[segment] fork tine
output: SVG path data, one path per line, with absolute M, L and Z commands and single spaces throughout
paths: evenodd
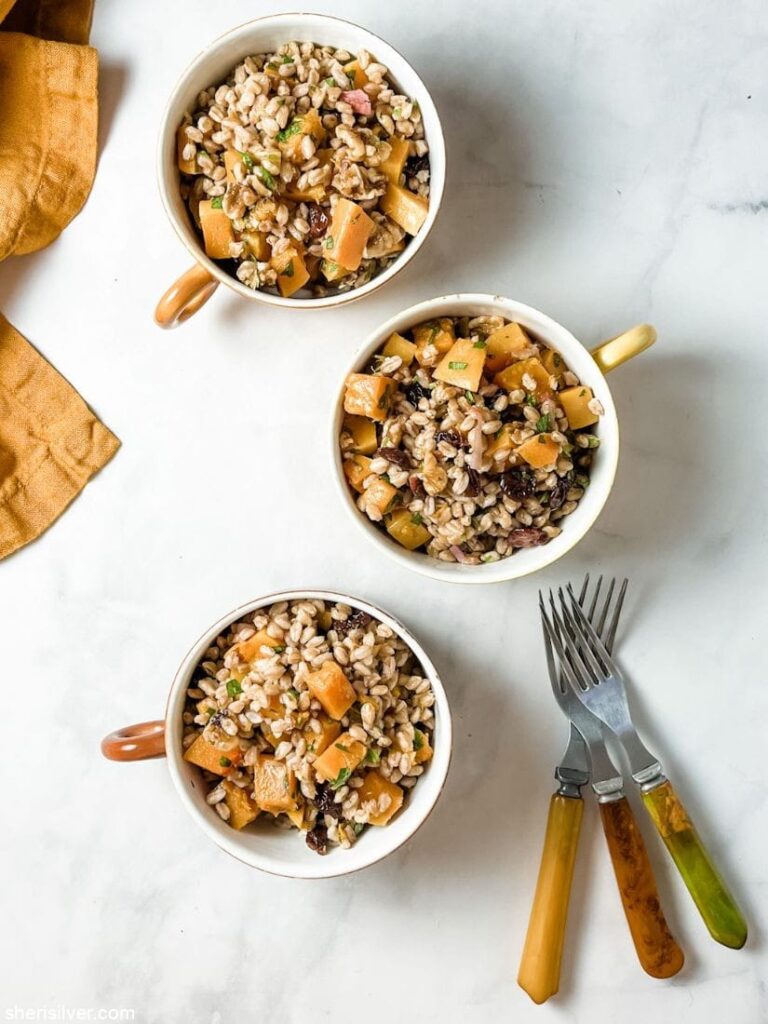
M 580 689 L 589 689 L 592 684 L 592 674 L 582 658 L 580 652 L 557 609 L 552 591 L 550 591 L 550 614 L 557 628 L 555 645 L 570 682 L 572 677 L 577 680 L 577 684 Z
M 590 648 L 593 653 L 603 664 L 605 672 L 615 675 L 619 674 L 617 669 L 603 643 L 595 631 L 592 625 L 586 618 L 577 603 L 572 602 L 572 608 L 576 619 L 578 619 L 583 631 L 587 636 Z
M 556 631 L 550 620 L 547 612 L 545 608 L 543 600 L 540 600 L 540 609 L 544 628 L 550 642 L 556 651 L 561 667 L 567 678 L 571 686 L 575 688 L 581 688 L 582 685 L 566 655 L 560 636 Z
M 591 676 L 595 682 L 599 682 L 607 676 L 605 670 L 591 649 L 587 638 L 568 608 L 562 589 L 558 590 L 563 616 L 567 623 L 574 645 L 577 649 L 581 658 L 588 666 Z
M 541 591 L 539 591 L 539 604 L 542 615 L 542 628 L 544 636 L 545 649 L 548 672 L 552 686 L 560 688 L 562 679 L 562 674 L 557 671 L 554 654 L 551 641 L 549 637 L 545 620 L 545 615 Z
M 599 595 L 603 581 L 602 573 L 598 579 L 588 615 L 589 621 L 593 623 L 594 619 L 595 611 Z M 582 606 L 582 601 L 578 603 Z
M 583 606 L 584 601 L 588 588 L 590 578 L 589 573 L 586 573 L 578 600 L 579 604 Z M 570 583 L 568 586 L 570 587 Z
M 608 610 L 610 606 L 615 585 L 615 578 L 612 578 L 609 585 L 607 594 L 596 630 L 596 631 L 601 638 L 603 635 Z M 590 622 L 594 625 L 593 619 L 590 616 Z
M 625 578 L 622 583 L 613 613 L 612 619 L 604 642 L 609 653 L 612 653 L 614 641 L 618 623 L 626 593 L 629 579 Z

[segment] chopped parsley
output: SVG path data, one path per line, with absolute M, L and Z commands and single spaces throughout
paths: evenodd
M 543 435 L 539 435 L 538 440 L 539 444 L 546 444 L 547 440 Z
M 586 435 L 587 439 L 587 447 L 591 449 L 598 447 L 600 443 L 599 439 L 595 435 Z
M 299 698 L 299 691 L 292 687 L 287 690 L 287 693 L 295 699 L 298 700 Z
M 348 747 L 340 743 L 335 743 L 334 746 L 338 749 L 345 753 L 350 753 L 350 751 Z
M 218 196 L 211 199 L 211 209 L 222 209 L 223 203 L 223 196 Z
M 286 267 L 285 267 L 281 273 L 281 276 L 292 278 L 294 275 L 294 271 L 293 260 L 292 258 Z
M 226 684 L 227 693 L 230 697 L 234 697 L 242 693 L 242 688 L 240 682 L 235 679 L 230 679 Z
M 332 236 L 328 236 L 324 242 L 324 249 L 332 249 L 334 245 L 334 240 Z
M 475 395 L 471 391 L 467 390 L 465 392 L 465 397 L 470 404 L 475 405 L 476 403 Z
M 462 370 L 467 368 L 468 364 L 466 361 L 449 361 L 448 366 L 450 370 Z
M 272 650 L 276 653 L 282 653 L 286 650 L 285 645 L 274 645 Z M 292 275 L 287 275 L 290 276 Z
M 285 142 L 302 131 L 302 118 L 294 118 L 288 126 L 277 134 L 277 140 L 280 142 Z
M 353 825 L 353 830 L 356 836 L 359 836 L 362 832 L 364 828 L 364 823 L 359 822 L 355 822 Z
M 420 513 L 416 512 L 411 515 L 410 520 L 412 524 L 417 525 L 422 525 L 423 519 Z
M 377 748 L 369 748 L 363 760 L 363 764 L 368 765 L 379 765 L 381 758 L 381 751 Z
M 230 767 L 232 763 L 229 757 L 223 756 L 219 758 L 219 765 L 222 767 Z
M 487 347 L 487 343 L 484 339 L 479 339 L 473 344 L 473 348 L 478 349 L 484 349 Z
M 277 182 L 273 175 L 268 170 L 260 165 L 257 171 L 258 176 L 262 181 L 266 187 L 273 191 L 277 188 Z
M 417 751 L 422 749 L 425 744 L 425 738 L 423 733 L 422 733 L 418 729 L 414 730 L 413 749 Z
M 281 63 L 284 65 L 291 64 L 295 62 L 295 58 L 290 55 L 283 55 Z
M 534 407 L 538 405 L 538 400 L 535 394 L 531 393 L 526 396 L 525 400 L 525 404 Z
M 246 152 L 242 152 L 241 155 L 242 161 L 243 163 L 249 171 L 252 171 L 254 166 L 254 162 L 253 158 L 250 154 Z
M 552 429 L 551 414 L 543 414 L 537 421 L 535 427 L 537 433 L 542 433 L 550 431 Z
M 332 77 L 327 77 L 324 81 L 327 86 L 332 87 L 336 86 L 336 82 L 335 81 Z
M 347 767 L 343 767 L 339 772 L 336 778 L 329 783 L 331 788 L 334 790 L 341 788 L 351 775 L 351 770 Z

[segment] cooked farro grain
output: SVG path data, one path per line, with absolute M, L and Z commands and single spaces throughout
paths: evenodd
M 405 335 L 393 334 L 363 373 L 350 375 L 346 383 L 343 424 L 340 439 L 344 471 L 359 509 L 408 550 L 422 549 L 439 560 L 469 564 L 491 562 L 514 554 L 518 549 L 545 544 L 560 533 L 562 520 L 574 510 L 588 485 L 593 453 L 600 443 L 593 429 L 604 409 L 587 386 L 582 386 L 560 355 L 516 324 L 497 316 L 445 317 L 417 325 Z
M 231 261 L 232 273 L 249 287 L 280 292 L 283 296 L 313 297 L 361 286 L 392 262 L 421 227 L 427 214 L 430 183 L 428 149 L 418 103 L 398 92 L 386 69 L 363 50 L 356 55 L 327 46 L 289 41 L 276 52 L 246 57 L 223 82 L 199 93 L 194 111 L 186 115 L 176 134 L 182 193 L 210 258 Z
M 189 686 L 183 721 L 184 758 L 200 767 L 208 788 L 207 802 L 219 816 L 237 830 L 248 826 L 257 818 L 304 831 L 309 848 L 325 854 L 329 843 L 349 848 L 367 825 L 382 826 L 389 822 L 431 758 L 434 721 L 432 688 L 413 652 L 387 625 L 348 605 L 307 599 L 281 603 L 256 611 L 250 620 L 231 624 L 206 651 Z

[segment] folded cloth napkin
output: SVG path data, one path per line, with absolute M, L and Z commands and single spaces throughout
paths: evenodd
M 0 258 L 33 252 L 52 242 L 81 208 L 91 188 L 96 164 L 97 128 L 97 53 L 87 44 L 94 0 L 0 0 Z M 67 381 L 0 314 L 0 559 L 39 536 L 59 515 L 120 445 L 116 438 L 102 425 Z

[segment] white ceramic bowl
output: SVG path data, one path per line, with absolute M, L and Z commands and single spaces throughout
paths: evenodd
M 386 42 L 364 28 L 338 18 L 313 13 L 285 13 L 260 18 L 233 29 L 214 41 L 193 60 L 173 90 L 165 111 L 159 142 L 157 169 L 162 202 L 173 227 L 195 262 L 195 266 L 171 287 L 158 305 L 155 318 L 162 327 L 175 327 L 195 313 L 208 299 L 220 282 L 245 298 L 275 306 L 306 309 L 334 307 L 363 298 L 389 281 L 411 261 L 424 244 L 434 224 L 441 204 L 445 182 L 446 160 L 444 137 L 435 105 L 424 83 L 406 60 Z M 365 48 L 388 68 L 392 79 L 403 93 L 417 100 L 421 110 L 426 140 L 430 148 L 430 195 L 428 216 L 419 233 L 408 241 L 403 251 L 388 268 L 361 287 L 320 298 L 288 298 L 247 287 L 205 254 L 179 190 L 179 173 L 176 162 L 176 132 L 184 114 L 193 108 L 198 93 L 221 80 L 247 55 L 268 52 L 291 40 L 314 42 L 344 48 L 353 53 Z
M 273 874 L 297 878 L 321 878 L 345 875 L 376 863 L 406 843 L 428 817 L 443 789 L 449 766 L 452 748 L 451 716 L 445 692 L 433 663 L 423 648 L 403 624 L 384 611 L 358 598 L 331 592 L 302 590 L 276 593 L 255 599 L 229 613 L 208 629 L 184 658 L 173 681 L 167 703 L 165 719 L 142 723 L 115 731 L 102 741 L 102 752 L 112 760 L 135 760 L 166 755 L 171 776 L 182 803 L 201 829 L 222 849 L 244 863 Z M 224 823 L 206 802 L 199 769 L 183 759 L 182 738 L 182 718 L 187 688 L 203 653 L 226 627 L 259 609 L 277 602 L 303 599 L 319 599 L 350 604 L 388 625 L 413 651 L 431 684 L 435 697 L 434 756 L 407 798 L 404 808 L 386 827 L 368 827 L 350 850 L 333 847 L 327 855 L 321 856 L 310 850 L 295 831 L 279 830 L 267 822 L 257 821 L 245 830 L 237 831 Z
M 415 305 L 398 314 L 372 332 L 343 378 L 331 420 L 330 442 L 333 473 L 341 499 L 357 526 L 379 550 L 405 567 L 433 578 L 455 583 L 489 583 L 511 580 L 533 573 L 562 557 L 585 535 L 597 518 L 606 502 L 614 480 L 619 452 L 619 428 L 615 408 L 604 373 L 651 345 L 657 336 L 650 325 L 640 325 L 590 351 L 564 327 L 543 313 L 520 302 L 489 294 L 464 293 L 444 296 Z M 363 371 L 372 357 L 393 332 L 405 331 L 424 321 L 443 316 L 472 316 L 497 315 L 518 322 L 539 339 L 561 354 L 581 382 L 591 387 L 605 409 L 598 428 L 601 442 L 591 471 L 590 484 L 575 511 L 564 520 L 562 533 L 545 545 L 522 549 L 512 556 L 489 564 L 471 565 L 440 561 L 420 551 L 411 552 L 397 543 L 358 510 L 343 473 L 338 440 L 343 417 L 344 382 L 349 373 Z

